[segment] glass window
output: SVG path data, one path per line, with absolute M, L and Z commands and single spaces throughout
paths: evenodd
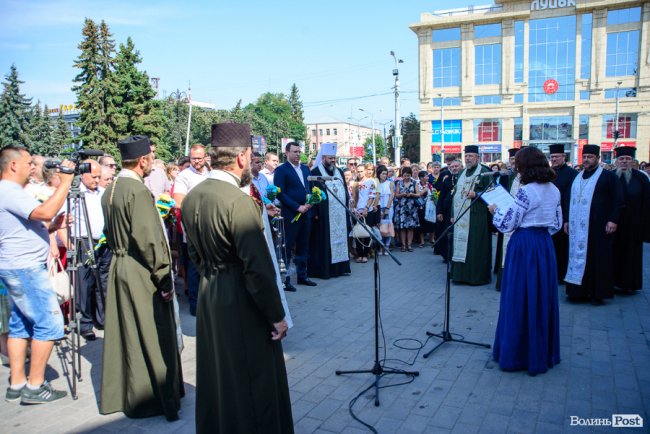
M 333 131 L 333 135 L 338 135 L 337 128 L 334 128 Z
M 453 28 L 434 30 L 432 33 L 432 41 L 435 42 L 460 41 L 461 37 L 461 32 L 459 27 Z
M 495 24 L 477 25 L 474 26 L 474 38 L 476 39 L 480 38 L 493 37 L 497 37 L 501 36 L 501 23 L 493 23 Z
M 580 115 L 579 118 L 579 139 L 588 139 L 589 121 L 589 115 Z
M 501 102 L 501 96 L 499 95 L 486 95 L 482 96 L 476 96 L 475 99 L 475 104 L 477 105 L 492 104 L 500 104 Z
M 515 83 L 524 83 L 524 21 L 516 21 L 514 26 L 515 34 L 515 64 L 514 77 Z
M 312 136 L 316 136 L 316 129 L 312 129 L 311 132 L 312 132 Z
M 632 98 L 637 96 L 635 88 L 618 88 L 618 98 Z M 606 99 L 616 99 L 617 95 L 617 88 L 611 88 L 609 89 L 605 89 L 604 95 Z
M 459 97 L 447 97 L 443 98 L 434 98 L 433 101 L 433 105 L 437 107 L 443 106 L 460 106 L 461 104 L 461 98 Z
M 565 140 L 572 140 L 572 116 L 552 116 L 550 117 L 530 117 L 530 140 L 542 141 Z
M 530 20 L 529 25 L 529 74 L 528 79 L 529 85 L 528 102 L 560 101 L 575 100 L 575 50 L 576 16 L 564 16 L 553 18 Z M 544 93 L 544 84 L 549 78 L 557 81 L 559 85 L 557 92 L 550 94 Z
M 639 31 L 609 33 L 607 36 L 606 74 L 607 77 L 618 76 L 626 76 L 635 75 L 637 71 L 639 52 Z
M 501 84 L 501 44 L 492 44 L 488 45 L 481 45 L 475 46 L 475 85 L 497 84 Z
M 612 25 L 639 22 L 641 18 L 641 8 L 639 7 L 632 8 L 613 10 L 608 11 L 607 20 L 607 25 Z
M 323 130 L 321 129 L 319 129 L 319 135 L 322 136 L 323 134 Z
M 449 48 L 447 49 L 437 49 L 433 50 L 433 86 L 437 88 L 442 87 L 460 86 L 461 71 L 460 56 L 460 48 Z
M 581 64 L 580 77 L 584 79 L 590 78 L 591 74 L 591 59 L 592 37 L 592 14 L 583 14 L 581 20 L 582 28 L 581 33 L 582 37 L 581 52 Z
M 330 135 L 330 130 L 328 127 L 326 130 L 326 135 Z
M 585 91 L 581 91 L 579 92 L 580 96 L 580 100 L 590 100 L 590 91 L 586 90 Z
M 523 93 L 519 93 L 514 95 L 514 103 L 519 104 L 524 102 L 524 97 Z
M 619 138 L 636 139 L 637 135 L 637 114 L 619 114 L 618 120 L 618 124 L 617 126 L 615 114 L 605 114 L 603 117 L 603 129 L 602 134 L 604 138 L 613 139 L 613 133 L 617 127 L 620 133 Z
M 519 140 L 519 141 L 523 140 L 523 118 L 521 117 L 517 117 L 519 118 L 514 118 L 514 140 Z
M 478 142 L 495 142 L 501 140 L 501 121 L 497 119 L 475 119 L 473 123 L 474 136 L 474 140 Z

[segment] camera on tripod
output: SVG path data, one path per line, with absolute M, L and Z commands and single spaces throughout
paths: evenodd
M 99 150 L 85 149 L 81 149 L 69 154 L 70 158 L 69 158 L 75 165 L 75 170 L 61 165 L 62 161 L 58 159 L 52 159 L 44 161 L 44 167 L 50 169 L 54 169 L 58 168 L 61 173 L 79 175 L 91 172 L 91 163 L 83 163 L 80 161 L 92 157 L 104 156 L 104 152 Z

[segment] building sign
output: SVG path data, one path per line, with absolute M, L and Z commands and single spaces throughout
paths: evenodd
M 543 87 L 545 93 L 551 95 L 556 93 L 557 92 L 559 88 L 559 84 L 556 80 L 552 79 L 549 79 L 544 82 Z
M 364 154 L 364 147 L 362 146 L 350 146 L 350 152 L 351 156 L 355 157 L 359 157 L 363 158 Z
M 60 113 L 64 114 L 75 113 L 77 112 L 77 108 L 75 104 L 71 104 L 65 105 L 61 104 L 58 108 L 54 108 L 48 109 L 48 114 L 56 114 Z
M 532 0 L 530 10 L 533 11 L 571 7 L 575 7 L 576 5 L 575 0 Z
M 266 153 L 267 145 L 266 140 L 264 136 L 253 136 L 252 139 L 252 143 L 253 151 L 261 154 L 265 154 Z
M 501 144 L 491 144 L 487 145 L 478 145 L 479 149 L 479 153 L 501 153 Z
M 445 145 L 443 149 L 443 153 L 448 153 L 446 154 L 453 153 L 461 153 L 461 145 Z
M 432 145 L 431 148 L 431 154 L 434 155 L 440 155 L 442 152 L 441 146 L 439 145 Z
M 442 140 L 441 129 L 441 120 L 435 120 L 431 122 L 432 130 L 432 137 L 431 141 L 434 143 L 439 143 L 443 141 L 447 143 L 451 143 L 455 142 L 459 143 L 462 142 L 462 120 L 444 120 L 444 140 Z
M 601 142 L 601 152 L 612 152 L 614 148 L 614 142 Z M 617 147 L 636 147 L 636 142 L 632 141 L 618 141 L 617 143 Z

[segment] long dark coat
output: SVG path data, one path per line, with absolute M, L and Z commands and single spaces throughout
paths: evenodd
M 281 321 L 285 315 L 278 291 L 274 267 L 266 242 L 260 210 L 251 198 L 233 185 L 220 180 L 207 179 L 192 190 L 182 202 L 182 216 L 188 239 L 188 251 L 201 275 L 197 307 L 196 358 L 197 362 L 196 413 L 196 432 L 204 433 L 293 433 L 293 426 L 287 377 L 281 341 L 271 341 L 272 324 Z
M 169 420 L 175 420 L 180 406 L 180 398 L 184 394 L 181 367 L 177 344 L 176 327 L 172 302 L 164 301 L 159 292 L 173 289 L 169 250 L 158 212 L 155 207 L 153 197 L 142 181 L 118 176 L 112 185 L 107 188 L 102 198 L 102 207 L 105 220 L 105 232 L 108 245 L 113 253 L 108 280 L 108 291 L 106 301 L 104 345 L 100 402 L 100 413 L 107 414 L 120 411 L 133 418 L 163 415 Z
M 561 205 L 563 210 L 569 206 L 569 200 L 571 188 L 574 180 L 578 173 L 575 169 L 565 164 L 555 170 L 557 177 L 553 182 L 560 192 L 561 196 Z M 568 263 L 568 255 L 569 241 L 568 236 L 562 229 L 552 236 L 556 255 L 556 259 L 558 274 L 558 278 L 561 282 L 566 275 Z
M 330 198 L 331 192 L 327 192 L 322 182 L 316 182 L 313 184 L 327 194 L 327 200 L 313 206 L 311 210 L 312 212 L 312 220 L 310 242 L 310 248 L 307 273 L 309 277 L 325 279 L 332 277 L 337 277 L 351 272 L 349 260 L 331 264 L 330 226 L 329 207 L 331 206 L 338 207 L 342 206 L 335 198 Z M 320 167 L 314 167 L 311 173 L 314 176 L 332 176 L 328 173 L 321 173 Z M 349 204 L 349 195 L 348 190 L 344 184 L 340 184 L 340 188 L 344 189 L 345 193 L 344 205 Z M 348 228 L 346 234 L 350 232 L 349 219 L 346 214 L 346 219 Z M 340 168 L 336 168 L 340 173 L 341 179 L 345 179 Z
M 637 170 L 633 170 L 629 185 L 623 177 L 619 178 L 623 190 L 625 206 L 621 211 L 619 223 L 615 236 L 614 247 L 614 285 L 620 289 L 629 290 L 638 290 L 642 288 L 643 242 L 650 242 L 648 234 L 650 225 L 650 182 L 646 175 Z
M 624 205 L 622 187 L 615 174 L 604 170 L 596 183 L 590 208 L 586 263 L 581 286 L 566 282 L 566 292 L 569 297 L 598 299 L 609 298 L 613 297 L 613 250 L 614 234 L 607 235 L 605 231 L 607 221 L 618 224 L 621 209 Z M 563 212 L 565 222 L 569 222 L 570 202 Z M 584 172 L 578 175 L 583 176 Z

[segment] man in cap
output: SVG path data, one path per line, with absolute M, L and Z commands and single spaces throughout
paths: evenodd
M 350 266 L 347 242 L 348 226 L 348 218 L 344 207 L 332 196 L 336 196 L 343 204 L 349 204 L 349 196 L 342 171 L 336 165 L 337 144 L 333 143 L 325 143 L 321 146 L 311 173 L 312 176 L 328 177 L 332 180 L 323 180 L 315 183 L 316 186 L 326 193 L 328 199 L 312 207 L 313 218 L 310 244 L 311 248 L 308 264 L 308 276 L 326 279 L 336 277 L 350 273 Z
M 629 294 L 642 288 L 643 262 L 643 242 L 650 242 L 650 180 L 641 172 L 632 168 L 636 147 L 618 147 L 614 149 L 617 164 L 616 175 L 620 181 L 623 192 L 625 206 L 621 211 L 619 222 L 614 243 L 614 285 Z
M 184 393 L 173 305 L 174 289 L 171 268 L 170 252 L 161 218 L 155 206 L 152 194 L 144 184 L 144 178 L 151 173 L 154 157 L 148 136 L 133 136 L 118 142 L 123 169 L 104 193 L 101 202 L 105 220 L 107 244 L 113 253 L 106 300 L 105 329 L 100 405 L 100 414 L 123 412 L 128 416 L 135 418 L 164 415 L 169 422 L 178 419 L 181 397 Z
M 606 171 L 599 165 L 600 155 L 600 147 L 596 145 L 585 145 L 582 152 L 583 172 L 577 176 L 572 184 L 567 209 L 563 209 L 564 229 L 569 237 L 569 258 L 567 272 L 565 277 L 567 297 L 571 300 L 590 299 L 594 305 L 602 304 L 604 298 L 611 298 L 613 294 L 613 242 L 623 202 L 623 194 L 621 184 L 613 172 Z
M 477 145 L 469 145 L 464 148 L 466 168 L 460 173 L 457 184 L 452 197 L 452 217 L 455 224 L 453 236 L 452 269 L 452 278 L 453 282 L 475 285 L 483 285 L 491 282 L 491 236 L 488 225 L 489 215 L 486 204 L 480 200 L 472 203 L 479 193 L 488 187 L 492 178 L 487 176 L 480 176 L 481 173 L 491 172 L 489 168 L 479 164 L 479 150 Z M 457 220 L 471 204 L 471 209 L 465 213 L 463 217 Z
M 561 206 L 564 209 L 569 207 L 569 198 L 572 184 L 575 178 L 579 174 L 576 170 L 566 164 L 566 158 L 565 149 L 563 144 L 554 144 L 549 146 L 550 158 L 551 167 L 555 170 L 557 176 L 553 183 L 558 189 L 561 195 Z M 552 237 L 555 249 L 558 275 L 558 280 L 562 282 L 567 270 L 569 240 L 567 234 L 563 231 L 559 231 Z
M 188 240 L 188 250 L 201 275 L 201 284 L 197 306 L 196 358 L 197 362 L 196 403 L 196 432 L 201 433 L 229 433 L 244 432 L 293 433 L 293 425 L 287 377 L 281 340 L 286 334 L 287 324 L 276 281 L 274 266 L 266 243 L 261 213 L 252 197 L 242 192 L 239 186 L 249 184 L 251 151 L 250 126 L 246 124 L 224 123 L 212 125 L 211 170 L 207 179 L 187 194 L 181 210 Z

